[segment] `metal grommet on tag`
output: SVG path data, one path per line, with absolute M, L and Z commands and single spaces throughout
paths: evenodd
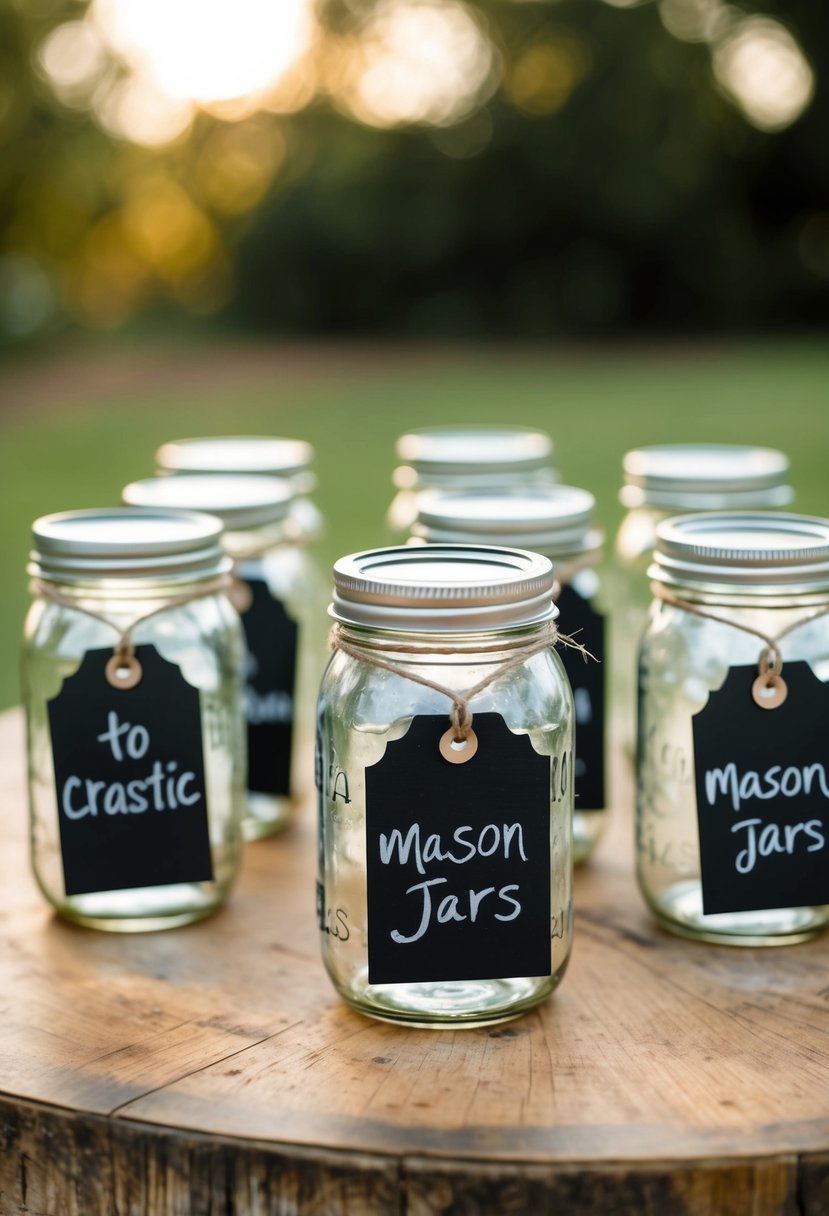
M 112 687 L 122 690 L 130 690 L 139 684 L 143 675 L 143 668 L 134 653 L 115 652 L 108 661 L 105 668 L 106 679 Z
M 228 590 L 227 595 L 236 610 L 240 615 L 246 613 L 250 609 L 253 599 L 253 595 L 250 587 L 247 583 L 235 576 Z
M 439 748 L 440 752 L 444 759 L 453 764 L 462 764 L 473 758 L 478 749 L 478 739 L 471 727 L 463 740 L 456 740 L 454 728 L 449 728 L 440 739 Z
M 784 703 L 788 694 L 787 684 L 779 674 L 764 674 L 757 677 L 752 684 L 752 698 L 758 706 L 765 709 L 775 709 Z

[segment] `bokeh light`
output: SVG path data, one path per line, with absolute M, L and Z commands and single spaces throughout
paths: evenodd
M 308 0 L 93 0 L 91 15 L 106 41 L 136 74 L 149 77 L 168 97 L 199 102 L 223 101 L 268 89 L 307 48 L 313 31 Z
M 495 51 L 484 29 L 468 7 L 454 0 L 392 0 L 378 8 L 350 45 L 339 87 L 335 87 L 336 98 L 352 115 L 368 125 L 383 127 L 414 123 L 450 124 L 470 113 L 497 85 Z
M 810 103 L 814 89 L 814 75 L 808 62 L 794 38 L 782 24 L 768 17 L 752 17 L 738 22 L 715 49 L 713 61 L 715 75 L 722 88 L 735 100 L 751 123 L 763 131 L 781 130 L 795 121 Z

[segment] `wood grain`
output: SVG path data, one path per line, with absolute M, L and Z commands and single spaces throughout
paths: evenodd
M 639 899 L 632 876 L 630 810 L 623 793 L 594 862 L 578 875 L 576 944 L 570 971 L 551 1002 L 517 1022 L 479 1030 L 417 1031 L 370 1021 L 348 1010 L 333 992 L 319 962 L 314 910 L 314 836 L 311 808 L 292 836 L 247 846 L 244 874 L 226 910 L 208 922 L 165 933 L 122 937 L 76 929 L 55 919 L 34 885 L 28 865 L 20 717 L 0 718 L 0 1110 L 4 1150 L 0 1159 L 0 1213 L 169 1216 L 191 1213 L 371 1215 L 597 1213 L 609 1216 L 829 1216 L 829 939 L 789 948 L 754 951 L 696 944 L 660 932 Z

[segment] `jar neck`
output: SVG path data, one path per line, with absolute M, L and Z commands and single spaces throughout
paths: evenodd
M 236 563 L 263 557 L 277 550 L 288 546 L 306 544 L 310 538 L 306 534 L 299 521 L 292 514 L 272 523 L 243 530 L 225 530 L 222 537 L 223 546 L 228 556 Z
M 402 662 L 434 659 L 444 662 L 449 655 L 461 661 L 480 655 L 493 657 L 507 656 L 524 646 L 528 647 L 552 630 L 554 618 L 517 628 L 474 632 L 423 632 L 386 630 L 337 622 L 331 634 L 335 644 L 337 635 L 349 645 L 377 655 L 396 657 Z
M 217 573 L 207 577 L 180 580 L 164 579 L 85 579 L 68 583 L 39 576 L 33 581 L 32 590 L 34 595 L 46 600 L 68 600 L 80 606 L 87 604 L 99 606 L 110 604 L 116 610 L 128 611 L 131 604 L 145 606 L 191 598 L 195 600 L 208 597 L 212 594 L 223 594 L 229 585 L 228 574 Z
M 805 615 L 821 607 L 829 606 L 829 589 L 810 592 L 787 590 L 783 587 L 777 589 L 771 594 L 761 593 L 754 589 L 725 586 L 713 587 L 702 587 L 677 583 L 666 584 L 658 580 L 651 580 L 655 595 L 658 599 L 660 589 L 664 589 L 668 596 L 692 604 L 696 607 L 718 609 L 729 608 L 736 612 L 781 611 L 801 612 Z

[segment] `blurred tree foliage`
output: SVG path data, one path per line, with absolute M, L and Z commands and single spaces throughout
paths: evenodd
M 57 313 L 111 326 L 167 300 L 192 312 L 217 313 L 241 325 L 279 333 L 408 333 L 438 335 L 590 335 L 627 329 L 716 331 L 822 325 L 829 316 L 829 162 L 824 151 L 829 120 L 829 52 L 822 6 L 810 0 L 767 3 L 763 11 L 791 31 L 809 60 L 815 80 L 812 100 L 797 120 L 778 132 L 756 129 L 718 87 L 706 41 L 679 38 L 666 27 L 664 0 L 621 8 L 598 0 L 480 0 L 467 6 L 495 48 L 498 71 L 481 101 L 456 122 L 379 127 L 359 122 L 325 80 L 294 113 L 253 112 L 231 121 L 216 112 L 200 114 L 187 134 L 164 147 L 148 148 L 109 138 L 85 109 L 62 106 L 34 65 L 47 30 L 84 12 L 76 0 L 0 0 L 0 203 L 5 258 L 0 261 L 0 286 L 12 292 L 0 318 L 9 333 L 37 329 L 47 284 Z M 330 0 L 319 16 L 330 40 L 317 54 L 335 78 L 337 50 L 376 6 L 366 0 Z

